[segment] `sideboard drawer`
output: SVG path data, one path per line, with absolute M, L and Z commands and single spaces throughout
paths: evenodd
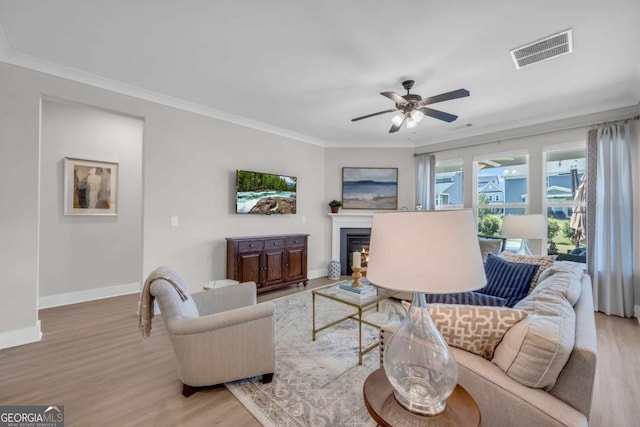
M 262 251 L 264 247 L 264 241 L 262 240 L 250 240 L 246 241 L 242 241 L 238 243 L 238 249 L 240 253 L 249 252 Z
M 285 240 L 283 239 L 278 239 L 276 240 L 265 240 L 265 249 L 267 250 L 277 248 L 284 248 L 285 244 Z
M 292 247 L 305 246 L 306 242 L 306 239 L 302 237 L 298 237 L 294 238 L 288 238 L 286 242 L 286 246 L 288 247 Z

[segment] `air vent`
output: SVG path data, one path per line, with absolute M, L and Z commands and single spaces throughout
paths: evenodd
M 511 56 L 517 69 L 520 69 L 524 67 L 570 53 L 572 52 L 572 30 L 570 29 L 547 37 L 512 50 L 511 51 Z

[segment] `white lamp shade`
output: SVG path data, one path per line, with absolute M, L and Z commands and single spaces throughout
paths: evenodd
M 526 215 L 508 215 L 504 216 L 502 226 L 502 236 L 507 238 L 524 239 L 543 239 L 547 238 L 547 222 L 546 217 L 542 214 L 530 214 Z
M 367 279 L 376 285 L 390 289 L 409 292 L 440 293 L 463 292 L 485 287 L 486 279 L 478 241 L 476 224 L 472 211 L 466 210 L 379 213 L 373 216 L 367 271 Z

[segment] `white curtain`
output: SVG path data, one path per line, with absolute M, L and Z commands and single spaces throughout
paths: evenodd
M 596 180 L 595 199 L 596 210 L 595 217 L 595 234 L 593 240 L 592 276 L 596 309 L 609 315 L 632 317 L 634 305 L 633 262 L 633 204 L 631 158 L 629 138 L 629 123 L 606 125 L 597 130 Z
M 417 179 L 416 186 L 416 205 L 421 205 L 423 210 L 431 210 L 435 209 L 435 155 L 429 154 L 421 154 L 417 156 L 417 171 L 416 175 Z

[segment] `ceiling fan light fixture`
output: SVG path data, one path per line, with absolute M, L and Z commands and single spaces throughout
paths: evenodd
M 402 112 L 401 112 L 397 114 L 391 120 L 394 125 L 399 126 L 401 125 L 405 117 L 404 113 Z
M 394 92 L 382 92 L 379 94 L 391 100 L 395 103 L 395 108 L 369 114 L 351 119 L 352 122 L 392 112 L 396 113 L 391 120 L 393 124 L 388 133 L 394 133 L 399 131 L 406 121 L 407 128 L 414 128 L 422 119 L 425 115 L 450 123 L 456 120 L 458 116 L 430 108 L 426 108 L 427 105 L 459 98 L 469 96 L 470 92 L 465 89 L 460 89 L 425 98 L 423 98 L 419 95 L 409 93 L 414 83 L 414 80 L 407 80 L 403 82 L 403 87 L 407 90 L 407 94 L 402 96 Z
M 414 109 L 410 114 L 412 119 L 415 123 L 419 123 L 423 118 L 424 117 L 424 113 L 421 111 L 417 109 Z

